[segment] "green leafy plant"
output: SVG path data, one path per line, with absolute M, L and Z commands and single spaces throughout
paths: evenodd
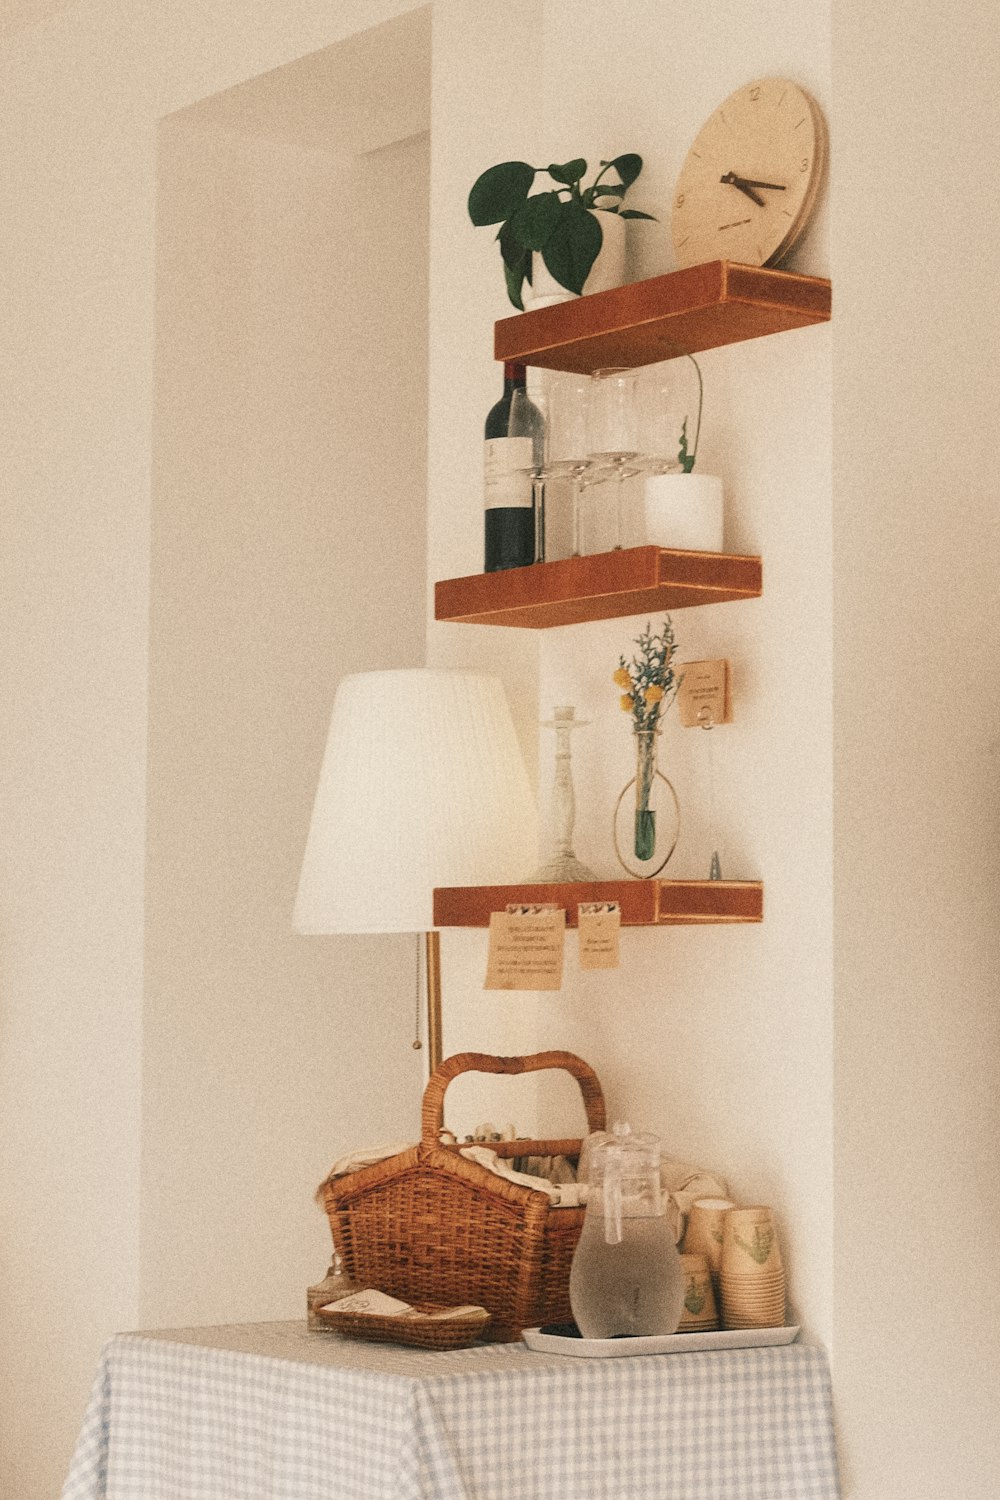
M 503 162 L 483 172 L 469 193 L 468 210 L 472 223 L 478 226 L 500 225 L 498 236 L 508 292 L 512 305 L 523 311 L 522 290 L 524 281 L 531 282 L 531 253 L 540 253 L 549 272 L 561 286 L 579 295 L 604 241 L 598 213 L 617 213 L 621 218 L 654 219 L 650 214 L 620 207 L 622 198 L 642 170 L 642 157 L 628 152 L 606 162 L 588 187 L 581 186 L 588 162 L 581 158 L 539 169 L 521 161 Z M 531 193 L 537 173 L 544 172 L 559 186 L 542 192 Z M 602 181 L 609 172 L 616 172 L 618 181 Z

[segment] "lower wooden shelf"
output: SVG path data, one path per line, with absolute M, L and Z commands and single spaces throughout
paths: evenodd
M 434 927 L 488 927 L 491 912 L 504 911 L 508 905 L 546 903 L 565 908 L 568 927 L 577 926 L 577 906 L 582 902 L 619 902 L 623 926 L 649 926 L 761 922 L 763 914 L 763 886 L 761 882 L 693 880 L 685 881 L 632 879 L 575 884 L 533 884 L 502 886 L 437 888 L 434 892 Z

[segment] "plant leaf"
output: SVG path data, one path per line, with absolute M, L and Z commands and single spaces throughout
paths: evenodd
M 482 173 L 471 189 L 468 200 L 468 212 L 473 224 L 481 226 L 504 222 L 528 195 L 535 176 L 535 169 L 525 162 L 512 161 L 499 164 Z
M 542 250 L 559 220 L 561 200 L 556 192 L 550 191 L 530 196 L 511 215 L 509 228 L 523 246 L 531 250 Z
M 609 195 L 621 196 L 625 190 L 621 184 L 611 185 L 607 184 L 595 184 L 586 191 L 593 197 Z
M 510 223 L 504 223 L 496 237 L 500 245 L 508 296 L 513 305 L 519 310 L 524 311 L 521 290 L 526 277 L 530 280 L 531 255 L 512 231 Z
M 550 164 L 547 169 L 549 175 L 556 181 L 571 186 L 579 181 L 587 170 L 587 164 L 586 160 L 579 158 L 563 164 Z
M 501 254 L 505 264 L 512 266 L 521 261 L 527 253 L 509 221 L 502 225 L 496 236 L 497 241 L 500 246 Z
M 543 257 L 546 267 L 558 283 L 576 294 L 582 294 L 584 284 L 603 243 L 603 232 L 596 216 L 587 211 L 580 203 L 571 200 L 560 204 L 559 220 L 543 249 Z
M 517 310 L 524 311 L 522 295 L 522 289 L 525 276 L 526 261 L 519 267 L 513 267 L 504 262 L 504 268 L 505 278 L 509 299 Z
M 615 158 L 609 162 L 602 162 L 602 166 L 607 166 L 617 170 L 623 186 L 626 190 L 636 179 L 641 171 L 643 163 L 641 156 L 634 153 L 626 153 Z
M 619 217 L 629 219 L 642 219 L 656 221 L 653 215 L 636 210 L 628 209 L 623 209 L 619 210 Z

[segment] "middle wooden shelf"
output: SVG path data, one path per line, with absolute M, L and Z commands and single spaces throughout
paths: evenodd
M 436 582 L 435 586 L 435 619 L 439 621 L 532 628 L 544 628 L 760 596 L 762 589 L 762 564 L 759 556 L 676 550 L 647 545 Z

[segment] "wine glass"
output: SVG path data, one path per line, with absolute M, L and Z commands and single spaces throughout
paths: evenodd
M 530 440 L 530 448 L 524 443 L 526 461 L 525 468 L 517 471 L 527 473 L 530 477 L 532 504 L 534 523 L 534 562 L 540 562 L 545 560 L 545 514 L 546 436 L 545 397 L 543 392 L 534 391 L 530 397 L 525 388 L 516 388 L 512 393 L 508 419 L 508 437 Z
M 589 413 L 589 456 L 592 462 L 610 472 L 616 480 L 617 490 L 615 551 L 623 547 L 623 487 L 625 479 L 640 472 L 636 380 L 635 372 L 629 369 L 610 368 L 593 372 Z
M 589 454 L 588 416 L 592 381 L 588 375 L 559 373 L 552 375 L 548 386 L 547 443 L 546 475 L 568 478 L 571 488 L 572 522 L 571 556 L 581 556 L 580 499 L 585 477 L 593 462 Z

